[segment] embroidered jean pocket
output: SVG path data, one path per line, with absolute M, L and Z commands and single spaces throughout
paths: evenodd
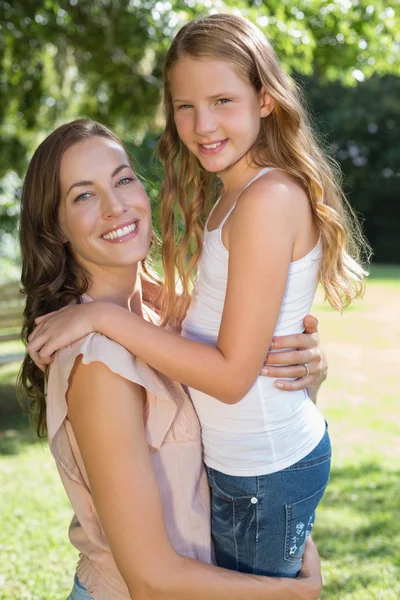
M 286 518 L 285 559 L 286 561 L 300 562 L 303 555 L 306 541 L 308 536 L 311 532 L 315 519 L 315 511 L 324 494 L 327 484 L 326 484 L 312 495 L 304 500 L 291 504 L 285 504 Z

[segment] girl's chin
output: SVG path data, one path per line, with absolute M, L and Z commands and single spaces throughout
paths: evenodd
M 205 159 L 202 157 L 200 160 L 202 167 L 206 170 L 211 173 L 217 173 L 226 170 L 230 166 L 225 159 L 223 162 L 222 160 L 215 160 L 217 159 L 211 160 L 209 156 Z

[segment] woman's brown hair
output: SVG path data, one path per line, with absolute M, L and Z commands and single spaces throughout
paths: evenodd
M 126 150 L 123 144 L 113 132 L 103 125 L 90 119 L 79 119 L 59 127 L 42 142 L 33 155 L 27 171 L 22 190 L 19 238 L 22 258 L 22 293 L 26 295 L 26 301 L 22 331 L 22 339 L 27 344 L 29 336 L 35 326 L 35 318 L 41 315 L 61 308 L 71 303 L 80 303 L 82 294 L 86 292 L 90 282 L 89 275 L 76 259 L 64 239 L 59 223 L 59 210 L 61 198 L 60 171 L 62 157 L 68 148 L 93 137 L 103 137 L 114 141 Z M 38 437 L 44 437 L 46 433 L 45 373 L 41 371 L 27 354 L 23 362 L 18 378 L 19 398 L 27 397 L 31 419 L 35 423 Z M 152 273 L 143 260 L 142 265 L 142 275 L 152 280 Z
M 259 92 L 263 87 L 276 103 L 269 117 L 261 119 L 259 136 L 252 149 L 252 163 L 261 167 L 270 166 L 282 169 L 298 180 L 307 193 L 315 221 L 320 233 L 323 247 L 323 257 L 320 270 L 320 279 L 328 300 L 333 307 L 341 309 L 363 293 L 366 273 L 360 263 L 361 259 L 369 256 L 369 249 L 356 218 L 340 189 L 340 171 L 338 165 L 323 152 L 314 135 L 297 85 L 283 70 L 268 40 L 249 20 L 230 14 L 216 14 L 190 21 L 178 32 L 166 56 L 164 72 L 164 102 L 166 126 L 159 144 L 159 155 L 166 171 L 161 194 L 161 216 L 164 274 L 163 323 L 183 317 L 188 306 L 193 278 L 201 252 L 204 223 L 216 192 L 215 174 L 209 173 L 202 167 L 197 159 L 180 141 L 175 124 L 170 85 L 170 74 L 179 59 L 184 57 L 226 60 L 238 74 Z M 176 292 L 176 271 L 182 286 L 182 294 L 178 299 Z

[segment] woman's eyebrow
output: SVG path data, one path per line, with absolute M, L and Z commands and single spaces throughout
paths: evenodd
M 88 185 L 93 185 L 94 182 L 90 180 L 82 180 L 72 184 L 68 190 L 66 195 L 68 195 L 71 190 L 75 187 L 87 186 Z M 114 170 L 111 175 L 111 178 L 115 177 L 119 172 L 125 168 L 133 169 L 130 165 L 126 164 L 122 164 L 115 169 Z
M 123 164 L 118 167 L 112 172 L 111 177 L 112 178 L 116 175 L 122 170 L 125 168 L 133 169 L 132 168 L 132 166 L 127 164 Z

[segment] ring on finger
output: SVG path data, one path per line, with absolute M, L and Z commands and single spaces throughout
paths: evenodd
M 304 378 L 308 377 L 310 375 L 310 371 L 307 363 L 301 363 L 301 367 L 302 365 L 306 370 L 306 372 L 304 376 L 302 377 Z

